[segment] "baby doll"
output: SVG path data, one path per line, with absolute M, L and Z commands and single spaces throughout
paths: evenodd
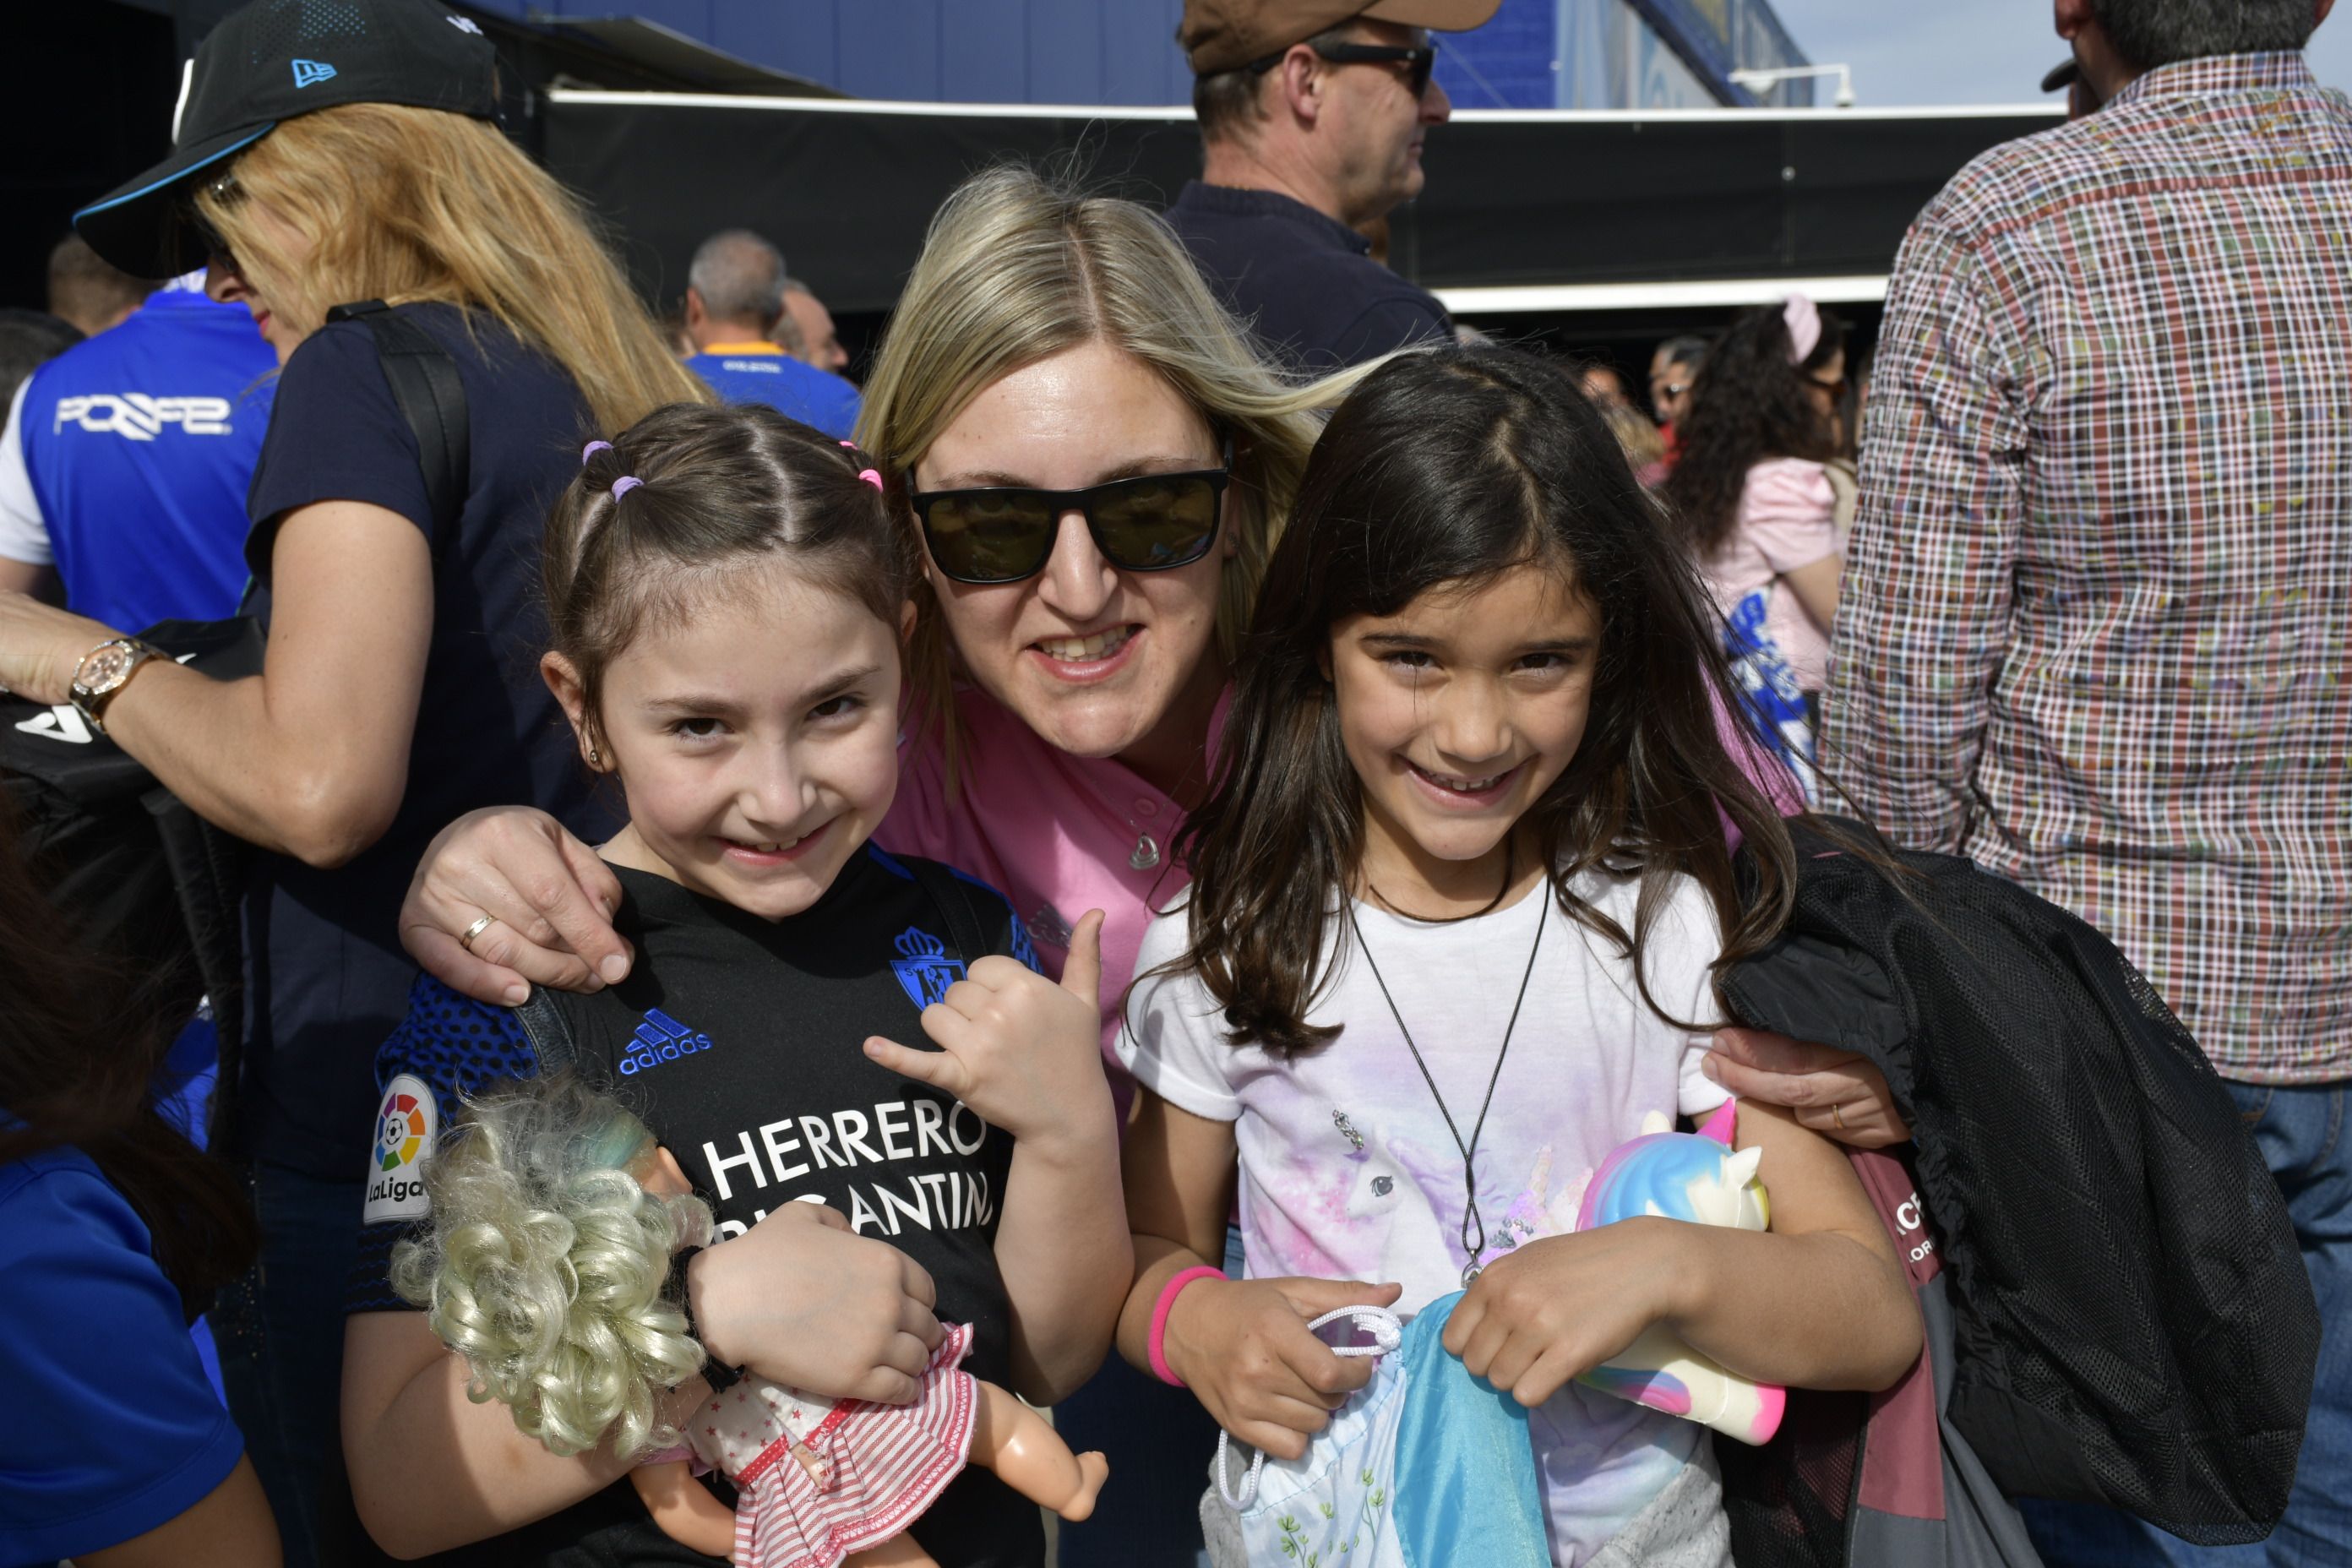
M 519 1428 L 561 1456 L 609 1441 L 616 1451 L 648 1456 L 632 1478 L 656 1522 L 682 1545 L 757 1568 L 898 1568 L 933 1561 L 903 1532 L 971 1459 L 1024 1495 L 1074 1521 L 1089 1516 L 1108 1467 L 1100 1453 L 1074 1456 L 1043 1418 L 1005 1390 L 961 1370 L 971 1329 L 951 1324 L 907 1406 L 820 1399 L 752 1375 L 712 1396 L 683 1432 L 656 1422 L 656 1392 L 678 1384 L 705 1363 L 669 1279 L 674 1251 L 708 1242 L 713 1218 L 671 1156 L 619 1101 L 563 1073 L 495 1089 L 469 1101 L 458 1130 L 422 1168 L 432 1217 L 394 1253 L 392 1281 L 473 1372 L 472 1396 L 508 1404 Z M 732 1511 L 691 1478 L 688 1455 L 735 1481 L 740 1500 Z

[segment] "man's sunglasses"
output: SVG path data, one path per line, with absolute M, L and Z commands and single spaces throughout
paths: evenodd
M 1426 94 L 1438 47 L 1433 42 L 1412 47 L 1345 43 L 1309 47 L 1320 59 L 1336 64 L 1360 63 L 1403 63 L 1408 67 L 1404 81 L 1415 100 Z M 1276 67 L 1287 52 L 1287 48 L 1249 63 L 1248 69 L 1260 76 Z
M 1128 478 L 1073 491 L 1010 487 L 915 491 L 911 469 L 906 477 L 910 500 L 933 563 L 950 580 L 972 585 L 1024 581 L 1041 573 L 1052 554 L 1064 513 L 1081 512 L 1097 548 L 1115 567 L 1130 572 L 1160 572 L 1193 563 L 1208 553 L 1219 531 L 1222 496 L 1230 478 L 1234 443 L 1225 438 L 1221 468 Z

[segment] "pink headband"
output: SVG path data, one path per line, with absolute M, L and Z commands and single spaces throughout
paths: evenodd
M 1818 309 L 1806 295 L 1790 293 L 1784 300 L 1782 317 L 1790 339 L 1790 363 L 1801 366 L 1820 344 L 1822 327 Z

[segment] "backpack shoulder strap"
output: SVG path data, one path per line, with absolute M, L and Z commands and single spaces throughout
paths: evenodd
M 578 1064 L 577 1042 L 569 1020 L 549 988 L 534 984 L 525 1001 L 513 1009 L 517 1022 L 520 1025 L 537 1058 L 541 1076 L 549 1077 Z
M 453 521 L 462 509 L 468 483 L 470 459 L 468 410 L 462 381 L 454 359 L 414 321 L 398 314 L 380 300 L 337 305 L 328 311 L 328 321 L 356 321 L 372 333 L 392 394 L 416 441 L 428 504 L 436 521 Z
M 945 867 L 927 859 L 910 858 L 902 862 L 940 910 L 951 941 L 968 972 L 971 964 L 992 951 L 973 909 L 967 884 Z

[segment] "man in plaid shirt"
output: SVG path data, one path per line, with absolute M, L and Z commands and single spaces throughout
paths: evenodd
M 1865 813 L 1905 845 L 1963 852 L 2093 921 L 2149 976 L 2229 1081 L 2290 1205 L 2318 1297 L 2325 1337 L 2294 1495 L 2269 1548 L 2197 1549 L 2103 1510 L 2052 1510 L 2035 1521 L 2051 1562 L 2352 1562 L 2352 1130 L 2344 1126 L 2352 1028 L 2352 102 L 2316 85 L 2299 51 L 2329 0 L 2054 0 L 2059 31 L 2074 44 L 2081 118 L 1979 156 L 1917 217 L 1894 270 L 1866 422 L 1859 514 L 1845 573 L 1825 709 L 1823 762 Z

